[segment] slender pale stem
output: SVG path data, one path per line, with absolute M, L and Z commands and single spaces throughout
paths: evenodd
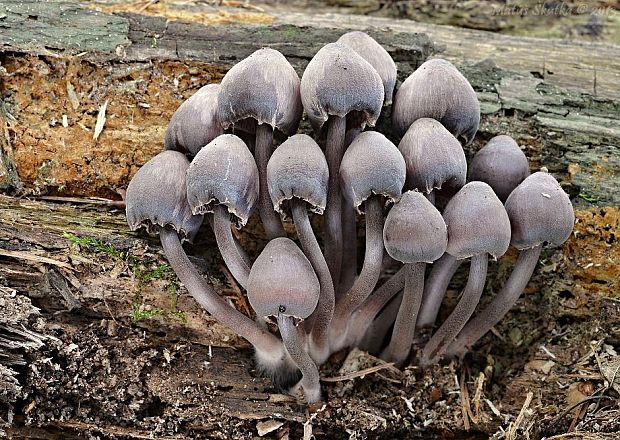
M 321 400 L 320 386 L 318 369 L 315 363 L 304 349 L 304 340 L 305 336 L 301 327 L 296 326 L 293 317 L 280 314 L 277 317 L 277 321 L 284 344 L 291 358 L 297 365 L 302 373 L 302 378 L 300 382 L 307 400 L 310 404 Z
M 218 247 L 226 265 L 237 282 L 245 289 L 247 289 L 247 282 L 250 271 L 250 267 L 239 251 L 239 248 L 232 234 L 230 216 L 227 208 L 222 205 L 217 205 L 214 210 L 214 216 L 213 227 Z
M 268 238 L 271 239 L 279 237 L 283 237 L 286 235 L 279 214 L 275 211 L 268 191 L 267 176 L 267 165 L 272 153 L 273 133 L 273 128 L 267 124 L 259 124 L 256 129 L 255 158 L 259 173 L 259 211 L 262 222 Z
M 397 272 L 362 303 L 351 316 L 349 320 L 349 326 L 347 330 L 347 341 L 352 345 L 357 346 L 374 322 L 376 316 L 397 293 L 404 288 L 406 268 L 402 268 Z M 389 324 L 393 324 L 393 320 Z
M 525 288 L 531 277 L 538 261 L 542 247 L 542 244 L 533 248 L 520 251 L 516 264 L 509 278 L 503 288 L 487 306 L 468 322 L 455 339 L 450 345 L 446 351 L 445 358 L 451 358 L 462 357 L 473 345 L 479 339 L 483 336 L 496 324 L 505 316 L 514 305 Z
M 346 329 L 350 315 L 372 292 L 376 285 L 380 275 L 383 256 L 383 215 L 382 196 L 372 195 L 365 201 L 366 217 L 366 246 L 364 263 L 360 274 L 351 288 L 340 299 L 336 306 L 330 338 L 333 350 L 339 350 L 346 341 Z
M 335 286 L 339 284 L 341 265 L 343 244 L 341 214 L 341 196 L 339 170 L 345 146 L 346 118 L 333 115 L 327 120 L 327 133 L 326 156 L 329 172 L 327 203 L 324 215 L 325 223 L 325 235 L 324 239 L 326 260 Z
M 425 263 L 408 263 L 404 266 L 407 272 L 405 282 L 403 297 L 394 326 L 391 339 L 389 344 L 382 354 L 381 357 L 389 362 L 395 362 L 398 366 L 402 365 L 409 355 L 414 336 L 417 317 L 423 294 Z
M 322 253 L 309 220 L 306 202 L 297 198 L 292 199 L 292 215 L 294 223 L 301 246 L 317 275 L 320 283 L 320 297 L 312 319 L 313 325 L 311 332 L 311 355 L 318 365 L 322 364 L 329 356 L 329 327 L 333 316 L 335 303 L 334 286 L 325 258 Z
M 176 231 L 169 228 L 161 228 L 160 237 L 164 251 L 171 266 L 192 297 L 207 311 L 222 324 L 227 326 L 251 343 L 263 358 L 267 358 L 279 361 L 286 358 L 284 348 L 281 341 L 277 337 L 261 328 L 252 320 L 232 307 L 214 291 L 210 285 L 205 281 L 187 257 L 183 249 Z
M 483 292 L 486 279 L 488 263 L 488 255 L 485 253 L 474 255 L 471 260 L 468 280 L 462 295 L 456 306 L 448 317 L 423 348 L 420 364 L 422 368 L 426 368 L 431 365 L 439 362 L 442 358 L 449 345 L 463 328 L 469 319 L 473 314 Z
M 417 329 L 423 329 L 433 327 L 437 318 L 444 297 L 448 286 L 451 280 L 462 262 L 445 252 L 442 257 L 434 263 L 428 277 L 425 281 L 424 295 L 416 326 Z
M 357 345 L 362 349 L 372 354 L 380 353 L 383 344 L 389 331 L 395 322 L 403 297 L 403 291 L 401 290 L 393 297 L 372 322 L 361 340 Z

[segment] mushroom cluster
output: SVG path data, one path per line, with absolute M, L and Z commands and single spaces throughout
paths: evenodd
M 281 389 L 302 390 L 308 402 L 321 400 L 318 369 L 335 351 L 358 346 L 402 367 L 409 361 L 423 367 L 461 357 L 510 310 L 529 281 L 544 244 L 560 246 L 571 234 L 574 218 L 571 202 L 556 180 L 544 170 L 530 175 L 527 158 L 510 136 L 496 136 L 476 154 L 468 170 L 463 147 L 471 143 L 479 127 L 480 110 L 476 94 L 464 76 L 447 60 L 430 59 L 413 72 L 394 95 L 397 69 L 388 52 L 364 32 L 352 32 L 321 48 L 300 77 L 282 54 L 271 48 L 260 49 L 231 68 L 220 84 L 206 85 L 181 105 L 171 119 L 165 138 L 165 150 L 146 163 L 133 177 L 126 192 L 127 220 L 132 231 L 142 227 L 159 235 L 169 263 L 200 306 L 255 346 L 257 367 Z M 181 244 L 194 238 L 206 215 L 224 262 L 247 295 L 257 320 L 234 309 L 215 292 L 189 260 Z M 489 258 L 500 258 L 511 245 L 520 251 L 517 263 L 503 289 L 482 310 L 478 307 L 484 290 Z M 231 230 L 245 226 L 255 208 L 269 241 L 253 262 Z M 447 286 L 461 264 L 469 259 L 469 278 L 457 304 L 443 322 L 436 323 Z M 372 130 L 384 107 L 390 105 L 395 144 L 383 134 Z M 304 110 L 315 135 L 297 134 Z M 365 246 L 358 262 L 358 234 L 363 231 Z M 295 234 L 285 232 L 284 222 L 292 223 Z M 310 222 L 313 215 L 323 215 L 323 222 Z

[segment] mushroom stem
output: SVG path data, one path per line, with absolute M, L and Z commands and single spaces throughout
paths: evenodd
M 380 353 L 383 344 L 386 338 L 386 336 L 392 327 L 397 316 L 403 297 L 403 293 L 402 289 L 388 303 L 371 323 L 362 339 L 358 345 L 362 349 L 372 354 L 376 354 Z
M 343 243 L 341 213 L 341 196 L 339 171 L 341 162 L 345 147 L 346 118 L 334 115 L 331 115 L 327 122 L 327 134 L 326 159 L 328 164 L 329 174 L 327 201 L 325 212 L 325 250 L 326 260 L 332 277 L 333 285 L 337 287 L 340 277 Z
M 305 394 L 308 403 L 313 403 L 321 399 L 318 367 L 305 350 L 303 341 L 306 336 L 300 326 L 295 326 L 295 318 L 291 316 L 287 316 L 280 313 L 277 317 L 277 321 L 284 344 L 291 358 L 297 365 L 302 373 L 302 378 L 300 382 Z
M 311 331 L 310 348 L 311 356 L 319 366 L 329 358 L 329 327 L 334 311 L 335 300 L 333 282 L 325 258 L 322 253 L 309 220 L 306 202 L 297 198 L 292 199 L 292 217 L 301 246 L 317 275 L 320 286 L 320 295 L 317 307 L 311 316 L 313 324 Z
M 273 128 L 268 124 L 258 124 L 256 129 L 255 158 L 259 174 L 259 212 L 264 228 L 269 239 L 286 236 L 279 214 L 273 209 L 273 205 L 268 191 L 267 174 L 267 164 L 272 153 L 273 133 Z
M 403 297 L 394 326 L 391 339 L 389 344 L 383 352 L 381 356 L 385 360 L 393 362 L 398 365 L 402 365 L 409 355 L 414 336 L 417 317 L 422 298 L 424 286 L 424 274 L 426 263 L 405 263 L 406 276 Z
M 471 347 L 475 342 L 483 336 L 496 324 L 504 317 L 513 306 L 525 288 L 531 277 L 538 261 L 542 249 L 542 245 L 538 245 L 532 248 L 520 251 L 519 256 L 511 274 L 505 285 L 486 308 L 478 313 L 474 318 L 469 321 L 450 345 L 446 351 L 445 358 L 451 358 L 462 357 Z
M 360 274 L 352 286 L 337 303 L 331 330 L 333 344 L 332 349 L 338 350 L 342 348 L 346 342 L 346 328 L 351 314 L 371 293 L 376 285 L 380 275 L 383 257 L 383 219 L 382 196 L 372 195 L 365 201 L 366 219 L 366 248 L 363 266 Z
M 240 250 L 240 246 L 235 240 L 232 234 L 230 216 L 227 207 L 223 205 L 217 205 L 214 209 L 214 214 L 213 227 L 218 247 L 227 267 L 233 276 L 241 286 L 242 288 L 247 289 L 247 282 L 250 271 L 250 267 L 244 257 Z
M 435 205 L 436 193 L 436 192 L 437 191 L 433 190 L 429 192 L 424 194 L 427 199 L 431 204 Z
M 442 257 L 434 263 L 429 275 L 425 282 L 424 294 L 416 326 L 417 329 L 430 328 L 434 326 L 437 317 L 445 294 L 448 286 L 462 261 L 457 259 L 448 253 L 444 253 Z
M 422 368 L 426 368 L 431 365 L 439 362 L 443 356 L 449 345 L 463 328 L 474 312 L 477 305 L 483 292 L 487 273 L 488 261 L 488 257 L 487 253 L 472 255 L 468 280 L 460 300 L 449 316 L 435 333 L 424 347 L 421 355 L 420 364 Z
M 362 303 L 352 315 L 349 321 L 349 326 L 347 330 L 347 340 L 353 345 L 358 346 L 368 329 L 374 324 L 374 320 L 377 315 L 396 294 L 404 288 L 406 270 L 402 268 L 397 272 Z
M 169 227 L 160 229 L 160 238 L 164 251 L 171 266 L 192 297 L 206 310 L 221 323 L 232 329 L 239 335 L 249 341 L 255 348 L 259 357 L 270 362 L 277 368 L 278 363 L 282 364 L 286 359 L 286 353 L 281 341 L 274 335 L 262 329 L 252 320 L 232 307 L 214 291 L 210 285 L 204 280 L 190 261 L 184 251 L 177 233 Z

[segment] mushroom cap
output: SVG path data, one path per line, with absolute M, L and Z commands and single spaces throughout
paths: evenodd
M 432 262 L 440 258 L 445 252 L 448 239 L 446 225 L 440 213 L 434 205 L 428 201 L 426 197 L 416 191 L 406 191 L 398 202 L 394 205 L 388 214 L 385 222 L 383 232 L 384 243 L 388 254 L 394 259 L 405 263 Z
M 346 199 L 361 213 L 360 205 L 373 194 L 383 195 L 390 201 L 399 200 L 405 182 L 406 174 L 406 166 L 402 155 L 395 145 L 379 132 L 367 131 L 359 134 L 354 140 L 346 151 L 342 159 L 340 169 L 341 188 Z
M 324 124 L 331 114 L 344 117 L 351 113 L 356 113 L 356 117 L 350 120 L 358 121 L 362 129 L 366 124 L 374 126 L 380 114 L 384 96 L 383 83 L 378 73 L 370 64 L 347 45 L 337 42 L 328 44 L 321 48 L 308 64 L 302 76 L 301 83 L 301 98 L 308 117 L 315 133 L 320 134 Z
M 431 118 L 439 121 L 460 141 L 466 145 L 472 142 L 479 125 L 480 117 L 480 108 L 475 91 L 464 76 L 448 61 L 441 59 L 432 59 L 424 63 L 405 80 L 396 94 L 392 114 L 394 131 L 396 136 L 402 136 L 414 121 L 423 117 Z
M 229 134 L 225 134 L 216 138 L 200 150 L 191 163 L 187 172 L 187 198 L 193 212 L 201 214 L 213 212 L 214 206 L 220 204 L 225 205 L 233 216 L 233 222 L 239 227 L 245 225 L 258 198 L 259 188 L 259 179 L 257 166 L 252 155 L 245 144 L 239 137 Z
M 438 121 L 428 118 L 421 118 L 412 123 L 399 144 L 398 147 L 404 157 L 407 168 L 407 188 L 429 193 L 434 189 L 441 189 L 445 183 L 450 189 L 457 190 L 466 183 L 467 166 L 466 159 L 462 146 L 454 136 Z
M 263 48 L 256 51 L 249 56 L 232 67 L 225 75 L 220 85 L 220 91 L 218 95 L 218 118 L 224 128 L 249 118 L 256 119 L 259 124 L 267 124 L 287 135 L 293 135 L 297 130 L 303 111 L 300 95 L 300 80 L 294 69 L 282 54 L 276 50 L 269 48 Z
M 337 41 L 350 47 L 363 58 L 372 65 L 379 75 L 383 83 L 384 91 L 384 100 L 383 105 L 390 105 L 392 102 L 394 89 L 397 76 L 397 68 L 395 63 L 389 53 L 374 39 L 364 32 L 358 31 L 351 31 L 341 36 Z
M 171 118 L 165 136 L 165 149 L 174 150 L 187 154 L 194 155 L 204 146 L 224 132 L 217 118 L 217 97 L 219 89 L 219 84 L 208 84 L 200 89 L 181 104 Z
M 506 210 L 510 219 L 512 232 L 511 245 L 520 250 L 531 248 L 546 242 L 553 246 L 559 246 L 567 240 L 572 231 L 575 218 L 573 208 L 569 198 L 557 181 L 551 174 L 544 172 L 536 172 L 528 177 L 512 191 L 505 203 Z
M 443 216 L 448 229 L 448 243 L 446 252 L 458 259 L 468 258 L 474 255 L 487 253 L 497 258 L 504 254 L 509 247 L 511 236 L 510 220 L 502 203 L 489 185 L 483 182 L 474 181 L 468 183 L 449 201 L 444 210 Z
M 250 304 L 258 316 L 276 316 L 280 314 L 305 319 L 313 312 L 317 305 L 320 291 L 319 282 L 310 262 L 294 242 L 287 238 L 279 237 L 269 242 L 253 264 L 248 278 L 247 293 Z
M 516 142 L 510 136 L 504 135 L 500 135 L 493 138 L 481 149 L 475 155 L 470 166 L 470 180 L 475 180 L 487 183 L 491 186 L 501 201 L 505 202 L 509 195 L 529 174 L 529 166 L 527 158 Z
M 283 206 L 285 201 L 296 197 L 308 202 L 311 210 L 321 214 L 325 208 L 326 204 L 329 172 L 326 159 L 320 147 L 311 137 L 304 134 L 298 134 L 291 137 L 277 148 L 272 155 L 267 166 L 267 178 L 269 193 L 275 210 L 284 215 Z
M 142 227 L 146 228 L 149 233 L 157 233 L 159 229 L 168 226 L 173 228 L 178 234 L 182 241 L 192 241 L 203 221 L 203 215 L 193 215 L 186 197 L 186 172 L 189 166 L 189 161 L 183 154 L 177 151 L 166 150 L 151 159 L 139 169 L 130 182 L 127 189 L 125 198 L 127 222 L 132 232 Z

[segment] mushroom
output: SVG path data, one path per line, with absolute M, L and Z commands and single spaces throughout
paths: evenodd
M 506 315 L 525 288 L 536 266 L 543 244 L 547 243 L 552 246 L 560 246 L 567 240 L 572 231 L 574 223 L 574 214 L 570 199 L 553 176 L 545 172 L 537 172 L 524 179 L 522 183 L 513 190 L 506 201 L 505 206 L 510 220 L 512 235 L 510 244 L 519 250 L 519 256 L 511 274 L 503 288 L 487 306 L 470 320 L 450 345 L 446 352 L 446 357 L 461 357 L 481 337 Z
M 321 48 L 308 64 L 301 79 L 301 99 L 317 139 L 321 137 L 322 132 L 327 131 L 326 156 L 329 169 L 329 180 L 327 202 L 325 214 L 325 250 L 327 263 L 335 286 L 339 282 L 343 243 L 342 239 L 341 198 L 339 180 L 339 169 L 345 147 L 346 118 L 353 119 L 363 128 L 367 124 L 374 127 L 380 113 L 384 95 L 383 84 L 378 74 L 370 64 L 349 47 L 341 43 L 330 43 Z
M 516 142 L 510 136 L 504 135 L 500 135 L 494 137 L 481 149 L 476 153 L 469 168 L 471 181 L 480 181 L 485 182 L 491 186 L 501 201 L 505 202 L 509 195 L 529 174 L 529 166 L 527 158 Z
M 259 186 L 258 170 L 251 154 L 242 140 L 237 135 L 225 134 L 216 138 L 200 150 L 190 165 L 187 174 L 187 198 L 192 210 L 196 214 L 213 213 L 213 227 L 218 247 L 227 266 L 234 277 L 243 288 L 247 288 L 247 280 L 250 270 L 249 262 L 241 253 L 232 235 L 231 224 L 239 228 L 245 225 L 258 198 Z
M 186 196 L 186 173 L 190 164 L 186 157 L 180 152 L 168 150 L 160 153 L 140 168 L 129 184 L 126 194 L 126 210 L 127 220 L 131 230 L 136 230 L 143 227 L 153 234 L 158 231 L 164 251 L 171 266 L 192 297 L 219 322 L 227 326 L 255 346 L 258 366 L 272 376 L 277 386 L 287 384 L 291 377 L 297 377 L 297 368 L 291 364 L 282 342 L 275 336 L 258 326 L 255 322 L 232 307 L 213 290 L 188 259 L 182 247 L 182 241 L 191 239 L 197 232 L 203 220 L 203 215 L 192 215 Z
M 321 214 L 325 208 L 327 195 L 328 175 L 328 167 L 324 154 L 316 142 L 308 136 L 301 133 L 291 137 L 277 148 L 270 159 L 267 168 L 267 177 L 271 199 L 275 210 L 283 214 L 287 213 L 292 214 L 294 225 L 302 248 L 318 277 L 321 291 L 319 301 L 311 320 L 312 326 L 306 325 L 306 330 L 311 330 L 310 353 L 318 365 L 322 364 L 329 356 L 328 330 L 333 315 L 335 298 L 333 282 L 325 258 L 322 253 L 309 220 L 308 209 Z
M 479 125 L 480 115 L 480 106 L 475 92 L 465 77 L 448 61 L 441 59 L 432 59 L 425 62 L 406 79 L 400 87 L 396 94 L 392 114 L 393 129 L 396 136 L 402 136 L 413 122 L 421 118 L 431 118 L 438 121 L 464 145 L 468 145 L 472 142 Z
M 366 33 L 359 31 L 352 31 L 342 35 L 337 41 L 348 46 L 368 62 L 378 73 L 383 83 L 384 93 L 383 106 L 392 105 L 393 93 L 397 76 L 397 67 L 389 53 L 375 40 Z
M 234 124 L 244 124 L 249 119 L 257 121 L 255 147 L 254 151 L 260 179 L 259 212 L 268 237 L 272 238 L 285 235 L 279 216 L 275 213 L 267 190 L 266 169 L 272 150 L 274 130 L 278 130 L 288 136 L 296 133 L 302 114 L 302 108 L 300 96 L 300 80 L 294 69 L 282 54 L 274 49 L 264 48 L 255 52 L 231 68 L 223 78 L 218 96 L 218 118 L 225 129 Z
M 421 193 L 414 191 L 407 191 L 402 196 L 399 202 L 394 205 L 387 216 L 383 232 L 384 243 L 388 254 L 396 260 L 405 263 L 405 283 L 403 297 L 395 322 L 390 343 L 383 352 L 381 356 L 385 360 L 394 362 L 401 366 L 408 356 L 413 340 L 418 311 L 422 300 L 424 285 L 424 273 L 426 263 L 435 261 L 446 251 L 447 239 L 446 225 L 440 213 Z
M 340 168 L 340 175 L 344 195 L 347 202 L 360 212 L 363 204 L 366 215 L 366 246 L 363 266 L 360 274 L 350 289 L 337 299 L 331 334 L 334 348 L 339 349 L 346 340 L 346 327 L 350 315 L 371 293 L 376 285 L 380 275 L 383 257 L 383 209 L 385 202 L 392 202 L 400 198 L 406 175 L 404 159 L 394 144 L 381 134 L 372 130 L 360 134 L 352 143 L 344 154 Z
M 248 298 L 251 305 L 258 315 L 264 317 L 275 316 L 286 350 L 302 372 L 301 384 L 308 402 L 313 403 L 321 399 L 318 368 L 305 349 L 305 333 L 297 322 L 308 317 L 314 310 L 319 299 L 320 286 L 311 264 L 298 247 L 289 238 L 276 238 L 269 242 L 253 264 L 248 281 Z
M 224 132 L 217 118 L 217 98 L 219 90 L 219 84 L 209 84 L 204 86 L 182 103 L 172 116 L 165 135 L 165 149 L 179 151 L 194 156 L 205 145 Z
M 422 369 L 438 362 L 449 345 L 473 314 L 483 292 L 486 279 L 489 253 L 495 260 L 505 253 L 509 246 L 511 235 L 510 222 L 504 206 L 487 183 L 474 181 L 467 184 L 450 200 L 444 210 L 443 216 L 448 229 L 448 241 L 446 253 L 458 260 L 471 258 L 468 281 L 458 303 L 452 312 L 423 348 L 420 363 Z

